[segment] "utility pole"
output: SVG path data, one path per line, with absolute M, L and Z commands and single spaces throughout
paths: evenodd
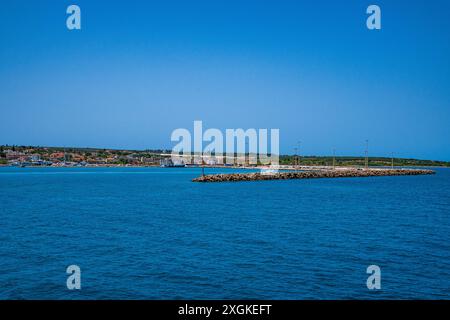
M 247 167 L 249 166 L 249 159 L 250 155 L 249 144 L 248 140 L 246 140 L 245 142 L 244 159 L 246 168 Z
M 391 158 L 391 168 L 394 169 L 394 154 L 392 151 Z
M 298 148 L 296 147 L 294 147 L 294 151 L 293 164 L 295 167 L 297 164 L 297 152 Z
M 334 148 L 333 150 L 333 169 L 335 169 L 335 154 L 336 150 Z
M 365 168 L 368 169 L 368 150 L 369 140 L 366 140 L 366 144 L 365 157 Z
M 298 150 L 299 154 L 297 158 L 297 164 L 299 167 L 300 163 L 300 152 L 301 154 L 300 149 L 301 141 L 299 141 L 297 142 Z

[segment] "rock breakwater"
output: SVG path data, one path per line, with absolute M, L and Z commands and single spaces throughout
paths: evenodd
M 320 170 L 313 170 L 297 172 L 285 172 L 269 174 L 253 173 L 216 174 L 201 176 L 192 180 L 195 182 L 228 182 L 249 181 L 272 180 L 301 179 L 330 178 L 366 177 L 387 176 L 427 175 L 436 173 L 432 170 L 414 169 L 355 169 Z

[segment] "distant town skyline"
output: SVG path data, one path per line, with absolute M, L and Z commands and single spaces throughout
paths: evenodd
M 450 21 L 447 17 L 450 7 L 449 1 L 374 1 L 382 10 L 382 30 L 367 30 L 366 23 L 368 2 L 355 0 L 346 2 L 314 1 L 178 1 L 164 2 L 116 1 L 109 3 L 82 0 L 73 2 L 81 8 L 82 30 L 66 29 L 66 8 L 71 2 L 33 1 L 4 3 L 0 12 L 0 108 L 2 120 L 0 127 L 0 145 L 62 146 L 143 150 L 148 149 L 172 149 L 170 134 L 176 128 L 191 128 L 194 120 L 202 120 L 208 128 L 273 128 L 280 129 L 280 153 L 308 155 L 342 155 L 365 156 L 366 140 L 369 140 L 369 156 L 379 156 L 424 159 L 450 161 L 450 89 Z
M 198 153 L 186 154 L 180 157 L 172 157 L 171 150 L 127 150 L 92 148 L 17 146 L 10 146 L 0 145 L 0 166 L 31 167 L 47 166 L 58 167 L 110 166 L 135 166 L 139 167 L 154 166 L 196 166 L 200 165 L 207 166 L 231 166 L 264 167 L 265 155 L 245 154 L 240 153 L 230 154 L 202 154 Z M 396 157 L 371 157 L 367 158 L 354 156 L 315 156 L 281 155 L 275 161 L 282 166 L 290 165 L 297 166 L 325 166 L 330 168 L 338 166 L 343 167 L 394 167 L 429 166 L 450 167 L 450 162 L 421 159 L 404 159 Z M 253 158 L 258 159 L 257 163 L 249 160 Z

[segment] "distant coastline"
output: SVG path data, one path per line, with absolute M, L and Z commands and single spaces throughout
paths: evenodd
M 58 147 L 24 146 L 0 145 L 0 166 L 47 167 L 151 167 L 160 166 L 162 160 L 167 158 L 171 151 L 163 149 L 133 150 L 90 148 Z M 364 167 L 365 160 L 363 156 L 312 156 L 280 155 L 279 160 L 282 168 L 297 167 L 301 166 L 310 167 L 318 166 L 323 167 L 337 166 L 342 167 Z M 399 158 L 377 157 L 369 157 L 369 167 L 450 167 L 450 162 L 444 161 Z M 196 166 L 219 167 L 224 167 L 215 162 L 207 161 L 209 162 L 196 163 Z M 227 167 L 240 168 L 244 167 L 253 168 L 265 167 L 261 165 L 232 165 L 228 164 Z

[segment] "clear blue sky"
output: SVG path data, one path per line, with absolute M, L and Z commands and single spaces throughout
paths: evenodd
M 132 1 L 33 1 L 2 1 L 0 8 L 0 144 L 107 147 L 116 148 L 171 148 L 170 135 L 175 128 L 192 128 L 194 120 L 203 120 L 204 128 L 280 128 L 281 153 L 292 153 L 297 140 L 302 140 L 301 154 L 329 155 L 335 147 L 339 155 L 363 155 L 365 138 L 370 140 L 370 154 L 383 156 L 395 151 L 396 156 L 450 160 L 450 2 L 445 0 L 413 1 L 359 1 L 261 1 L 234 0 Z M 366 7 L 377 3 L 382 9 L 382 31 L 369 31 L 366 27 Z M 69 31 L 66 27 L 66 7 L 78 3 L 82 12 L 82 31 Z

